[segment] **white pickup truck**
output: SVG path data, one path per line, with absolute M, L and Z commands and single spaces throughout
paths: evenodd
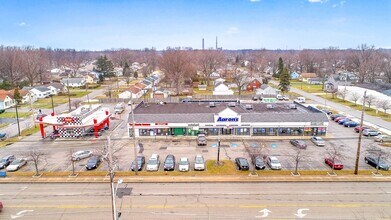
M 114 113 L 117 114 L 121 114 L 125 109 L 125 104 L 123 103 L 119 103 L 115 106 L 114 111 Z

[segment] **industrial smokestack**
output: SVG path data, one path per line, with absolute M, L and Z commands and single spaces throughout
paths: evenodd
M 218 48 L 218 37 L 216 35 L 216 51 Z
M 202 40 L 202 50 L 204 50 L 204 37 Z

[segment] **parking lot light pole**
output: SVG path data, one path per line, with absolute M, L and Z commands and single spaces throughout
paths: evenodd
M 112 190 L 113 196 L 112 195 L 113 201 L 113 205 L 114 211 L 113 216 L 114 220 L 118 220 L 118 213 L 116 207 L 116 196 L 118 188 L 118 186 L 124 181 L 121 179 L 119 179 L 115 188 L 115 190 L 113 186 L 112 185 L 113 192 Z M 113 185 L 114 183 L 112 182 L 111 184 Z
M 18 135 L 20 138 L 21 134 L 19 121 L 18 108 L 19 107 L 17 107 L 19 102 L 17 99 L 15 107 L 16 113 L 17 124 L 18 130 Z
M 138 164 L 137 153 L 137 149 L 136 149 L 137 147 L 135 133 L 135 122 L 133 108 L 133 103 L 132 94 L 134 93 L 131 93 L 131 100 L 130 98 L 131 104 L 131 109 L 132 125 L 132 135 L 134 143 L 134 148 L 135 164 L 135 174 L 138 175 Z
M 357 151 L 356 157 L 355 166 L 354 174 L 357 175 L 358 173 L 358 169 L 360 154 L 361 143 L 363 128 L 362 130 L 363 124 L 363 122 L 365 109 L 366 93 L 368 91 L 364 91 L 364 93 L 362 109 L 360 122 L 360 126 L 358 142 Z

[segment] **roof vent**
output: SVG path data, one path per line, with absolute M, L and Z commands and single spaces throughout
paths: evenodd
M 273 109 L 275 107 L 271 104 L 267 104 L 266 108 L 267 106 L 267 109 Z
M 236 105 L 236 103 L 234 102 L 229 102 L 228 105 L 230 107 L 235 107 Z
M 216 107 L 216 106 L 215 102 L 209 102 L 209 107 Z
M 253 109 L 253 105 L 247 104 L 246 106 L 245 104 L 245 109 L 248 110 L 252 110 Z

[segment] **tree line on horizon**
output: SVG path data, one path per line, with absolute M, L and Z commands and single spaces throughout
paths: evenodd
M 281 67 L 280 57 L 283 61 L 284 71 L 291 72 L 309 72 L 316 73 L 320 78 L 343 71 L 353 72 L 357 74 L 359 83 L 370 82 L 374 83 L 377 77 L 383 78 L 386 82 L 391 83 L 391 50 L 375 48 L 376 47 L 363 44 L 354 49 L 340 49 L 332 47 L 325 49 L 279 50 L 216 50 L 212 49 L 202 50 L 193 50 L 178 48 L 168 48 L 162 51 L 158 51 L 154 49 L 133 50 L 129 49 L 116 49 L 101 51 L 79 51 L 71 49 L 34 48 L 30 46 L 24 47 L 0 46 L 0 80 L 11 88 L 26 85 L 34 85 L 51 80 L 50 69 L 59 68 L 67 67 L 70 71 L 70 77 L 76 76 L 77 72 L 86 62 L 97 60 L 102 57 L 106 57 L 107 61 L 112 62 L 113 67 L 120 67 L 124 69 L 124 74 L 131 75 L 135 74 L 129 72 L 129 66 L 135 62 L 146 64 L 139 74 L 145 76 L 157 69 L 162 70 L 165 74 L 164 81 L 177 90 L 187 81 L 200 80 L 208 85 L 211 80 L 210 74 L 219 69 L 223 69 L 233 81 L 239 85 L 244 81 L 239 69 L 245 67 L 250 76 L 270 70 L 275 75 Z

